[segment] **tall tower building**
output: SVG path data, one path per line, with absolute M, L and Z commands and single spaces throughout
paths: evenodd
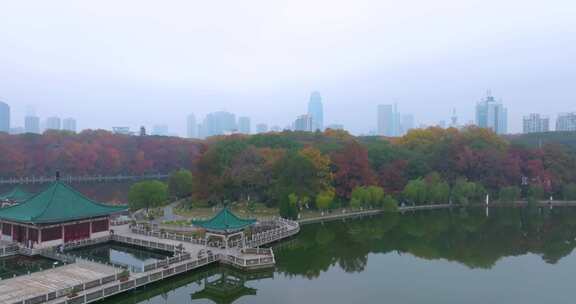
M 198 138 L 197 125 L 196 119 L 194 114 L 189 114 L 187 117 L 187 137 L 190 138 Z
M 488 91 L 486 98 L 477 103 L 476 108 L 476 123 L 479 127 L 492 129 L 496 134 L 507 134 L 507 110 L 500 101 L 496 101 L 496 100 L 492 95 L 490 91 Z
M 377 131 L 378 135 L 383 136 L 394 136 L 395 123 L 395 113 L 393 105 L 387 104 L 382 105 L 378 105 L 377 110 Z
M 60 130 L 61 128 L 61 119 L 58 117 L 48 117 L 46 120 L 46 130 Z
M 523 133 L 532 133 L 549 132 L 549 118 L 536 113 L 532 113 L 523 117 Z
M 27 115 L 25 118 L 25 131 L 26 133 L 30 133 L 39 134 L 40 132 L 40 118 L 36 116 L 32 115 Z
M 458 128 L 458 117 L 456 113 L 456 109 L 454 107 L 453 109 L 451 118 L 450 127 L 454 128 Z
M 311 132 L 319 129 L 313 129 L 314 125 L 313 117 L 309 115 L 306 114 L 298 116 L 294 123 L 294 130 L 297 131 L 302 131 Z
M 71 118 L 65 118 L 62 123 L 63 127 L 63 131 L 64 130 L 72 132 L 77 132 L 77 124 L 75 119 Z
M 556 123 L 556 131 L 576 131 L 576 112 L 571 112 L 573 113 L 560 113 L 557 118 Z
M 231 113 L 223 111 L 216 112 L 210 113 L 205 117 L 202 128 L 203 137 L 207 137 L 217 135 L 221 135 L 233 132 L 237 130 L 236 120 L 236 116 Z
M 314 131 L 318 130 L 322 131 L 324 130 L 323 117 L 323 109 L 322 98 L 319 92 L 315 91 L 311 93 L 310 99 L 308 105 L 308 114 L 312 119 L 312 130 Z
M 4 102 L 0 101 L 0 132 L 10 133 L 10 108 L 8 104 Z
M 248 117 L 243 116 L 238 118 L 238 131 L 243 134 L 250 134 L 251 132 L 251 122 L 249 117 Z

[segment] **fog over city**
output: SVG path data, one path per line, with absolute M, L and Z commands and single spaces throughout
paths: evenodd
M 399 112 L 415 115 L 416 124 L 434 125 L 442 120 L 449 122 L 454 107 L 461 123 L 473 122 L 476 102 L 484 97 L 488 89 L 507 106 L 509 133 L 522 132 L 522 116 L 535 112 L 553 117 L 562 112 L 576 111 L 576 2 L 567 0 L 535 1 L 524 0 L 350 1 L 319 0 L 311 1 L 30 1 L 0 0 L 0 99 L 11 106 L 13 126 L 21 126 L 31 105 L 39 117 L 59 116 L 77 118 L 79 129 L 92 128 L 110 129 L 114 126 L 139 127 L 165 123 L 175 134 L 186 135 L 186 115 L 194 113 L 199 120 L 210 112 L 224 110 L 251 118 L 252 128 L 259 123 L 284 127 L 306 112 L 311 91 L 320 91 L 324 108 L 324 125 L 341 124 L 354 134 L 366 134 L 376 128 L 377 104 L 397 104 Z

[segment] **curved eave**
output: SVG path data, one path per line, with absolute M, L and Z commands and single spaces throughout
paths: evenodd
M 34 224 L 51 224 L 67 222 L 80 220 L 98 217 L 108 216 L 125 211 L 129 208 L 127 207 L 119 207 L 118 209 L 109 211 L 82 216 L 73 217 L 65 218 L 55 218 L 41 219 L 25 218 L 27 219 L 20 218 L 16 218 L 6 217 L 0 216 L 0 220 L 2 220 L 19 223 Z

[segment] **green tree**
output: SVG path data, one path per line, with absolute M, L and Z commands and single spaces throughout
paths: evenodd
M 280 200 L 279 209 L 279 213 L 281 217 L 291 219 L 296 219 L 298 215 L 298 207 L 297 207 L 299 199 L 297 195 L 294 193 L 290 193 L 290 194 L 284 197 Z
M 316 196 L 316 207 L 321 210 L 329 209 L 331 206 L 334 200 L 335 196 L 335 192 L 330 190 L 328 191 L 324 191 L 320 193 Z
M 514 202 L 520 199 L 521 194 L 521 190 L 519 187 L 515 186 L 508 186 L 500 189 L 499 194 L 499 200 L 502 202 Z
M 450 194 L 450 187 L 447 182 L 442 180 L 440 176 L 437 172 L 433 172 L 427 176 L 425 180 L 426 184 L 426 191 L 427 203 L 434 203 L 443 204 L 449 202 Z
M 422 204 L 426 203 L 427 199 L 427 187 L 425 182 L 421 179 L 416 179 L 408 182 L 406 186 L 403 191 L 403 195 L 405 199 L 412 203 L 417 204 Z
M 178 198 L 182 198 L 190 196 L 192 192 L 193 182 L 193 178 L 192 174 L 189 170 L 181 169 L 170 175 L 168 182 L 168 188 L 169 194 L 173 197 Z
M 390 195 L 386 195 L 383 201 L 382 205 L 382 209 L 387 212 L 396 212 L 398 209 L 398 203 L 396 199 L 392 196 Z
M 157 207 L 160 206 L 167 201 L 168 197 L 168 192 L 166 184 L 159 181 L 143 181 L 132 185 L 129 191 L 128 196 L 129 203 L 130 209 L 135 210 L 144 208 L 148 211 L 149 208 Z
M 458 179 L 455 183 L 452 189 L 452 196 L 454 203 L 458 204 L 465 205 L 469 204 L 477 194 L 477 188 L 475 183 L 466 181 L 465 179 Z

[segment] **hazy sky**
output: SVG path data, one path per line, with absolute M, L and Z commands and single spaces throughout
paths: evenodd
M 195 113 L 199 118 L 212 111 L 225 110 L 251 117 L 253 126 L 259 122 L 284 126 L 304 111 L 311 90 L 319 90 L 324 98 L 325 124 L 340 123 L 355 133 L 365 133 L 376 126 L 376 104 L 397 102 L 400 111 L 415 114 L 417 122 L 430 123 L 449 119 L 451 108 L 456 108 L 463 123 L 473 119 L 474 106 L 488 88 L 508 106 L 510 131 L 521 131 L 521 117 L 532 111 L 554 116 L 559 112 L 576 111 L 576 2 L 572 0 L 466 0 L 340 1 L 330 0 L 248 1 L 125 1 L 24 1 L 0 0 L 0 97 L 12 105 L 13 125 L 22 125 L 27 105 L 33 105 L 41 118 L 53 115 L 76 117 L 81 128 L 107 128 L 122 125 L 136 126 L 167 123 L 172 131 L 184 134 L 186 113 Z

